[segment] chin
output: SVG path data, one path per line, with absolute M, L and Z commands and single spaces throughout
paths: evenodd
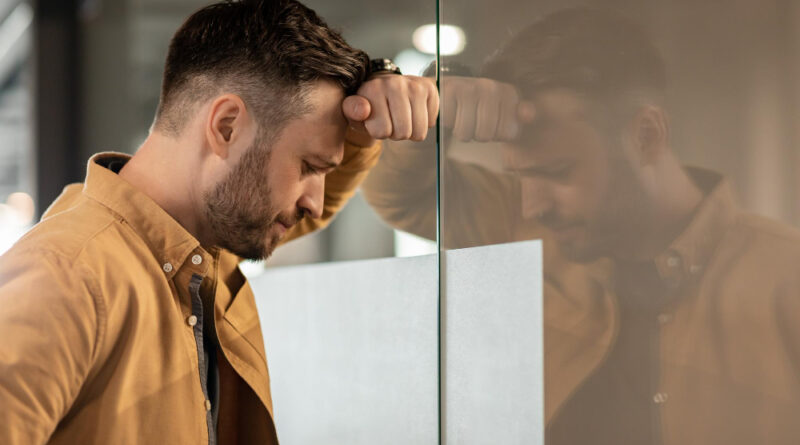
M 604 256 L 599 249 L 587 245 L 575 243 L 559 243 L 559 249 L 565 258 L 571 261 L 579 263 L 590 263 L 596 261 Z

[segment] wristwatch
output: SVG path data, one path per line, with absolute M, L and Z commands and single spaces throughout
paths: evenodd
M 393 62 L 389 59 L 381 58 L 383 59 L 374 59 L 370 60 L 369 71 L 370 76 L 377 74 L 389 73 L 401 75 L 402 73 L 399 67 Z

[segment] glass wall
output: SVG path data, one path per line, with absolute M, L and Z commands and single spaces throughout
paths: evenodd
M 463 28 L 468 43 L 463 52 L 442 56 L 442 241 L 446 249 L 540 238 L 544 244 L 544 410 L 546 443 L 796 443 L 800 438 L 796 414 L 800 404 L 800 281 L 797 273 L 800 256 L 800 149 L 800 76 L 800 9 L 797 2 L 738 0 L 715 2 L 659 1 L 478 1 L 442 0 L 440 22 Z
M 800 438 L 800 429 L 794 418 L 800 403 L 800 323 L 800 280 L 796 271 L 800 252 L 800 113 L 800 7 L 793 1 L 526 1 L 444 0 L 440 1 L 441 170 L 441 241 L 444 251 L 536 239 L 544 240 L 544 413 L 546 443 L 796 443 Z M 430 163 L 429 154 L 390 143 L 396 169 L 381 171 L 379 190 L 417 190 L 423 183 L 416 170 Z M 430 238 L 417 218 L 392 214 L 388 203 L 375 198 L 373 205 L 395 226 Z M 496 295 L 483 303 L 509 298 L 498 283 Z M 443 290 L 443 313 L 448 313 L 449 287 Z M 504 432 L 503 422 L 488 426 Z

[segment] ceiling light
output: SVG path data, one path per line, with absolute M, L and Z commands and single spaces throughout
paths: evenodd
M 440 25 L 439 32 L 440 36 L 439 49 L 441 55 L 454 55 L 462 52 L 466 44 L 466 39 L 464 31 L 459 27 L 452 25 Z M 420 52 L 428 54 L 436 54 L 436 24 L 428 24 L 420 27 L 415 30 L 412 37 L 414 45 Z

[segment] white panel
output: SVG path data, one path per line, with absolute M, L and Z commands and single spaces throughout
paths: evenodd
M 277 429 L 282 445 L 331 444 L 365 445 L 386 444 L 438 444 L 438 314 L 438 268 L 436 255 L 361 261 L 275 269 L 251 280 L 259 310 L 270 370 Z
M 443 419 L 446 444 L 460 445 L 479 444 L 516 444 L 537 445 L 544 444 L 542 282 L 541 241 L 527 241 L 516 243 L 446 251 L 444 258 L 444 318 L 445 334 L 443 340 Z

